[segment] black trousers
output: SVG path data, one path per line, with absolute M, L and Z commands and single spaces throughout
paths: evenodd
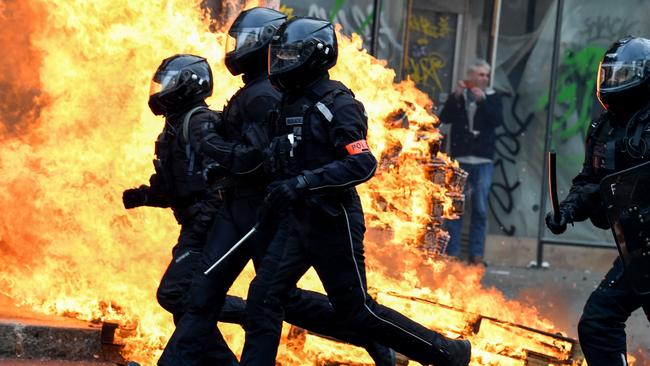
M 250 259 L 258 269 L 269 243 L 274 236 L 279 241 L 285 241 L 289 232 L 282 230 L 276 230 L 277 226 L 270 223 L 264 226 L 241 247 L 234 251 L 214 270 L 207 277 L 202 273 L 226 253 L 231 247 L 253 227 L 256 222 L 257 209 L 263 204 L 263 194 L 259 194 L 247 197 L 226 197 L 221 210 L 217 215 L 206 247 L 197 266 L 198 270 L 194 274 L 189 294 L 187 310 L 179 320 L 158 364 L 164 366 L 200 365 L 202 357 L 214 336 L 216 320 L 226 300 L 226 293 Z M 370 338 L 360 334 L 349 326 L 344 319 L 338 318 L 327 297 L 319 293 L 297 289 L 294 283 L 288 291 L 286 305 L 287 321 L 291 323 L 317 333 L 331 336 L 356 345 L 364 347 L 370 344 Z M 289 226 L 281 225 L 284 229 Z
M 172 251 L 172 259 L 162 278 L 157 291 L 157 299 L 160 305 L 173 315 L 174 323 L 177 324 L 185 312 L 190 291 L 193 275 L 198 263 L 206 241 L 206 232 L 191 222 L 182 226 L 178 241 Z M 221 334 L 216 330 L 209 338 L 203 353 L 201 365 L 238 365 L 237 359 L 227 346 Z M 245 301 L 238 297 L 228 296 L 218 319 L 223 322 L 234 323 L 246 326 L 246 318 Z
M 340 320 L 359 332 L 423 364 L 445 365 L 448 359 L 442 349 L 448 340 L 442 336 L 407 318 L 394 310 L 378 304 L 367 294 L 363 240 L 365 225 L 360 202 L 356 195 L 340 206 L 340 214 L 333 216 L 316 207 L 305 206 L 294 209 L 295 220 L 289 224 L 288 235 L 274 239 L 249 289 L 247 302 L 248 324 L 244 349 L 241 361 L 241 365 L 274 366 L 280 338 L 282 322 L 291 290 L 299 279 L 312 265 L 315 269 Z
M 650 318 L 650 295 L 639 295 L 633 291 L 630 281 L 624 274 L 621 259 L 617 258 L 612 267 L 598 287 L 591 294 L 584 308 L 583 313 L 578 325 L 579 341 L 587 362 L 591 366 L 610 366 L 627 365 L 626 356 L 627 352 L 625 328 L 625 323 L 630 316 L 632 312 L 642 307 L 646 315 Z

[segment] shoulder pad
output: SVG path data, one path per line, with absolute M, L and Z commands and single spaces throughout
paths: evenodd
M 348 94 L 352 94 L 351 90 L 347 88 L 344 84 L 340 82 L 335 80 L 331 80 L 327 79 L 317 83 L 311 90 L 314 95 L 321 98 L 325 96 L 335 90 L 340 90 Z
M 222 111 L 213 110 L 206 107 L 205 107 L 194 112 L 189 118 L 193 121 L 196 119 L 216 121 L 220 121 L 222 119 L 223 115 Z
M 279 102 L 281 99 L 281 93 L 274 88 L 270 83 L 267 78 L 260 78 L 248 83 L 238 89 L 228 100 L 223 108 L 224 112 L 228 115 L 230 109 L 240 110 L 248 107 L 255 100 L 260 97 L 266 97 L 274 99 Z
M 268 78 L 260 78 L 260 79 L 245 85 L 241 88 L 238 91 L 230 100 L 236 100 L 240 98 L 236 98 L 240 93 L 244 100 L 245 98 L 245 103 L 249 102 L 249 101 L 261 96 L 266 96 L 271 97 L 279 101 L 281 97 L 281 93 L 273 87 Z
M 589 127 L 587 134 L 587 138 L 591 137 L 592 135 L 597 134 L 600 129 L 604 124 L 607 118 L 608 113 L 603 113 L 597 118 L 593 120 Z

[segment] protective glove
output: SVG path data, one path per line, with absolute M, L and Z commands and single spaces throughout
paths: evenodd
M 548 212 L 545 218 L 546 225 L 553 234 L 557 235 L 561 234 L 565 232 L 567 228 L 567 224 L 569 223 L 573 224 L 573 215 L 570 209 L 565 207 L 560 207 L 560 216 L 556 219 L 554 212 Z
M 265 198 L 265 202 L 270 211 L 275 211 L 273 212 L 281 211 L 287 208 L 297 201 L 303 196 L 307 189 L 307 181 L 303 175 L 295 177 L 289 179 L 272 182 L 267 189 L 267 195 Z
M 137 188 L 128 189 L 123 192 L 122 199 L 125 208 L 129 209 L 142 206 L 146 204 L 147 198 L 147 192 L 149 187 L 144 185 Z
M 205 181 L 210 185 L 212 184 L 221 178 L 225 177 L 229 173 L 226 169 L 217 162 L 210 163 L 203 169 L 202 174 Z

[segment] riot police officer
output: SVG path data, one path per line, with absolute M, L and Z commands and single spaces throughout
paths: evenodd
M 221 203 L 216 191 L 206 185 L 202 173 L 205 168 L 214 164 L 210 158 L 201 153 L 200 144 L 206 132 L 214 129 L 214 125 L 220 122 L 221 116 L 216 112 L 209 110 L 204 100 L 212 94 L 213 80 L 210 66 L 203 57 L 181 53 L 163 60 L 151 82 L 149 106 L 153 114 L 165 116 L 165 127 L 156 142 L 154 166 L 156 171 L 150 178 L 150 184 L 123 191 L 123 201 L 125 208 L 129 209 L 141 206 L 170 207 L 181 228 L 178 240 L 172 251 L 172 259 L 161 280 L 157 293 L 157 299 L 162 307 L 172 313 L 176 324 L 182 317 L 193 273 L 206 241 L 207 234 L 216 212 Z M 236 365 L 236 360 L 218 332 L 214 331 L 206 342 L 205 351 L 202 356 L 205 364 Z M 234 315 L 242 323 L 243 301 L 232 299 L 229 303 L 235 305 Z
M 277 29 L 286 19 L 286 15 L 267 8 L 254 8 L 241 13 L 230 28 L 225 63 L 232 75 L 241 75 L 245 84 L 230 100 L 223 110 L 223 123 L 210 131 L 202 140 L 201 151 L 215 161 L 208 169 L 214 174 L 227 177 L 221 184 L 224 201 L 216 216 L 211 232 L 192 284 L 188 301 L 188 310 L 180 320 L 160 360 L 158 365 L 192 365 L 199 364 L 205 343 L 214 328 L 217 316 L 224 303 L 227 291 L 251 258 L 256 267 L 264 255 L 268 243 L 276 232 L 273 222 L 268 222 L 243 246 L 234 251 L 214 271 L 205 276 L 204 271 L 231 249 L 233 245 L 256 224 L 258 209 L 262 206 L 268 180 L 262 168 L 263 150 L 269 145 L 268 134 L 264 123 L 268 112 L 274 109 L 282 95 L 269 84 L 266 69 L 266 57 L 269 42 Z M 293 288 L 287 314 L 287 321 L 320 334 L 328 335 L 366 348 L 379 365 L 395 365 L 394 353 L 352 330 L 334 316 L 334 312 L 325 295 Z
M 648 234 L 642 229 L 646 225 L 635 216 L 624 219 L 615 211 L 618 204 L 611 204 L 616 201 L 630 202 L 626 208 L 632 208 L 647 201 L 647 188 L 639 194 L 624 190 L 625 174 L 639 175 L 639 164 L 650 161 L 650 39 L 627 36 L 617 41 L 606 51 L 599 68 L 597 97 L 606 110 L 590 127 L 587 138 L 585 158 L 582 169 L 574 179 L 568 196 L 560 203 L 559 214 L 549 213 L 546 217 L 546 225 L 555 234 L 562 234 L 566 229 L 568 223 L 590 219 L 595 226 L 604 229 L 613 228 L 620 255 L 596 290 L 592 292 L 585 306 L 578 326 L 579 340 L 589 366 L 600 366 L 627 365 L 625 323 L 633 311 L 641 307 L 650 316 L 650 288 L 648 279 L 650 268 L 647 262 L 635 260 L 647 256 Z M 617 186 L 608 183 L 614 176 L 622 184 Z M 641 248 L 635 253 L 629 248 Z
M 270 44 L 269 59 L 269 75 L 271 83 L 285 93 L 279 109 L 272 121 L 274 165 L 280 178 L 269 186 L 266 200 L 273 209 L 289 219 L 283 224 L 290 235 L 273 241 L 249 289 L 247 305 L 248 325 L 241 363 L 245 365 L 274 366 L 281 330 L 281 324 L 290 291 L 307 269 L 313 266 L 320 278 L 337 315 L 356 329 L 418 362 L 439 365 L 468 365 L 470 358 L 470 343 L 464 340 L 450 340 L 416 323 L 393 310 L 376 303 L 367 293 L 363 250 L 364 220 L 361 203 L 354 187 L 373 177 L 377 163 L 366 142 L 367 118 L 363 106 L 342 83 L 329 79 L 328 71 L 337 61 L 337 43 L 333 25 L 326 21 L 314 18 L 293 18 L 282 25 Z

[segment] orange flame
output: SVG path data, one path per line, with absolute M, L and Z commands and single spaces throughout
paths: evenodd
M 153 142 L 163 122 L 150 114 L 146 102 L 150 77 L 162 59 L 176 53 L 193 53 L 207 57 L 217 78 L 215 94 L 208 102 L 218 110 L 242 83 L 229 75 L 223 64 L 225 33 L 209 33 L 210 22 L 200 8 L 201 0 L 154 0 L 142 2 L 123 0 L 70 1 L 40 0 L 25 2 L 15 0 L 1 3 L 0 38 L 7 54 L 0 82 L 5 93 L 0 100 L 1 139 L 0 154 L 0 204 L 0 254 L 0 288 L 17 302 L 44 312 L 86 319 L 116 320 L 126 328 L 137 328 L 136 334 L 126 339 L 125 356 L 153 365 L 172 329 L 171 316 L 157 306 L 154 295 L 179 229 L 169 211 L 152 209 L 123 210 L 120 197 L 122 190 L 146 182 L 152 169 Z M 538 315 L 536 310 L 505 299 L 497 290 L 480 288 L 481 269 L 423 258 L 414 246 L 431 220 L 432 201 L 442 201 L 448 216 L 451 204 L 442 187 L 431 182 L 423 164 L 431 160 L 431 143 L 440 139 L 436 117 L 429 112 L 431 101 L 409 81 L 393 84 L 394 72 L 362 50 L 360 37 L 340 38 L 340 59 L 331 76 L 346 83 L 365 105 L 370 118 L 369 139 L 373 151 L 383 162 L 375 178 L 360 188 L 370 228 L 378 228 L 368 235 L 368 283 L 375 288 L 379 300 L 448 335 L 462 334 L 469 319 L 481 314 L 553 332 L 553 325 Z M 469 311 L 456 318 L 418 311 L 418 307 L 390 292 L 415 296 Z M 478 334 L 475 338 L 478 349 L 473 365 L 486 365 L 495 363 L 494 347 Z M 281 351 L 285 364 L 310 364 L 318 356 L 307 351 L 301 355 Z M 226 337 L 236 351 L 241 350 L 242 332 L 238 327 L 223 326 Z M 253 272 L 248 267 L 231 291 L 243 296 Z M 405 112 L 409 123 L 396 129 L 386 123 L 397 110 Z M 321 289 L 315 274 L 309 272 L 300 284 L 306 288 Z M 346 348 L 349 362 L 368 363 L 367 355 Z M 445 164 L 452 164 L 448 158 L 441 156 Z

